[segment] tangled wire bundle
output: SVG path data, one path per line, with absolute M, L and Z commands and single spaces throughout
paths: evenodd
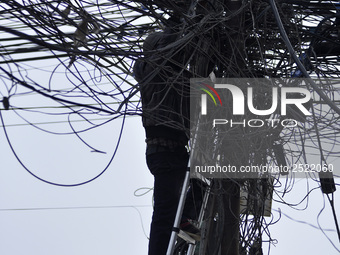
M 253 131 L 238 129 L 230 133 L 224 141 L 232 150 L 225 157 L 230 162 L 237 165 L 254 163 L 259 164 L 308 163 L 311 156 L 318 155 L 321 164 L 327 164 L 340 155 L 339 144 L 339 82 L 340 75 L 338 61 L 340 50 L 340 5 L 335 1 L 303 1 L 283 0 L 279 2 L 262 0 L 224 1 L 220 0 L 181 1 L 125 1 L 65 0 L 61 1 L 47 0 L 2 0 L 0 10 L 0 28 L 2 35 L 0 42 L 0 67 L 2 110 L 13 110 L 26 121 L 34 126 L 30 118 L 31 114 L 52 116 L 58 121 L 66 120 L 72 127 L 71 119 L 85 119 L 89 126 L 83 130 L 71 130 L 70 136 L 96 128 L 118 118 L 141 114 L 139 88 L 133 77 L 132 68 L 135 60 L 153 53 L 165 60 L 184 49 L 190 49 L 185 52 L 187 61 L 182 67 L 193 78 L 207 78 L 212 71 L 217 78 L 313 78 L 317 87 L 310 87 L 314 100 L 310 108 L 312 116 L 298 121 L 298 127 L 284 129 L 263 127 Z M 268 196 L 268 192 L 284 186 L 284 191 L 276 192 L 278 196 L 290 191 L 294 182 L 290 174 L 285 180 L 285 185 L 280 178 L 270 178 L 243 182 L 242 188 L 248 192 L 248 199 L 254 201 L 241 220 L 241 246 L 248 252 L 261 240 L 263 232 L 269 234 L 267 228 L 273 221 L 266 222 L 263 216 L 263 202 Z M 171 17 L 177 19 L 178 40 L 163 49 L 147 52 L 140 50 L 147 34 L 164 29 Z M 259 109 L 268 109 L 268 98 L 261 92 L 254 101 Z M 22 95 L 34 95 L 37 99 L 30 105 L 20 99 Z M 204 152 L 207 156 L 215 154 L 216 144 Z M 90 120 L 97 117 L 103 118 L 98 125 Z M 312 176 L 317 182 L 319 176 Z M 160 64 L 159 69 L 166 68 Z M 249 213 L 254 215 L 250 220 Z M 222 135 L 217 132 L 213 136 Z M 262 203 L 254 203 L 260 199 Z

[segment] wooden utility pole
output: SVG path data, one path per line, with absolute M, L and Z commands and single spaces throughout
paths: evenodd
M 221 55 L 225 57 L 229 64 L 223 74 L 225 77 L 232 78 L 237 78 L 246 77 L 245 71 L 244 42 L 244 10 L 241 10 L 242 4 L 242 0 L 225 0 L 225 5 L 228 8 L 225 16 L 231 18 L 225 20 L 225 31 L 224 46 L 222 49 Z M 222 186 L 224 194 L 223 200 L 224 204 L 224 233 L 221 244 L 221 255 L 239 255 L 239 235 L 240 203 L 240 186 L 237 180 L 229 179 L 225 179 Z M 229 164 L 238 168 L 240 167 L 240 162 L 247 160 L 248 155 L 244 155 L 245 151 L 241 148 L 245 145 L 243 142 L 238 143 L 238 139 L 227 139 L 222 142 L 222 146 L 227 146 L 231 149 L 223 149 L 223 151 L 227 151 L 229 155 L 224 155 L 225 163 Z M 235 130 L 235 136 L 240 138 L 243 131 L 241 127 Z

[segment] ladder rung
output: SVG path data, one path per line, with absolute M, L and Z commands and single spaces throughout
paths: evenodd
M 178 236 L 184 240 L 188 243 L 191 244 L 195 244 L 195 239 L 194 239 L 189 235 L 183 231 L 181 229 L 178 234 Z

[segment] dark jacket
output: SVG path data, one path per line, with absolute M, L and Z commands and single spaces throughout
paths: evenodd
M 150 43 L 147 48 L 153 50 L 144 52 L 144 57 L 137 60 L 134 66 L 134 75 L 140 86 L 143 113 L 142 118 L 146 133 L 146 138 L 155 138 L 159 137 L 173 140 L 187 142 L 189 135 L 189 121 L 190 111 L 189 107 L 190 103 L 189 98 L 190 86 L 188 71 L 183 68 L 186 60 L 186 54 L 185 49 L 177 51 L 182 45 L 173 45 L 178 39 L 178 34 L 168 27 L 164 32 L 151 35 L 150 39 L 145 39 Z

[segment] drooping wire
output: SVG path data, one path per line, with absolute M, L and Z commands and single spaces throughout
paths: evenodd
M 125 116 L 123 116 L 122 124 L 120 130 L 117 143 L 115 147 L 112 155 L 107 164 L 104 168 L 99 174 L 92 178 L 88 180 L 81 182 L 77 183 L 69 184 L 58 183 L 44 179 L 40 177 L 35 174 L 25 165 L 17 154 L 12 144 L 7 132 L 6 127 L 1 111 L 0 112 L 0 117 L 6 139 L 12 151 L 12 152 L 22 167 L 31 175 L 37 179 L 45 183 L 57 186 L 64 187 L 74 187 L 84 185 L 89 183 L 95 180 L 101 176 L 107 171 L 113 160 L 118 150 L 122 135 L 125 122 Z

